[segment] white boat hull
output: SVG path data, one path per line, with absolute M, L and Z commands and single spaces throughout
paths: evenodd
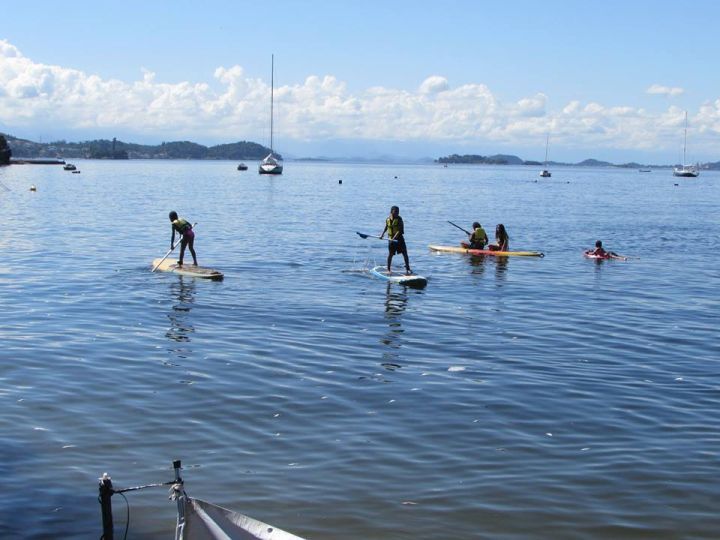
M 283 170 L 283 166 L 278 164 L 261 164 L 259 167 L 259 174 L 263 174 L 278 175 L 282 174 Z
M 679 169 L 677 167 L 673 172 L 673 176 L 680 177 L 699 177 L 699 171 L 694 168 L 683 167 Z

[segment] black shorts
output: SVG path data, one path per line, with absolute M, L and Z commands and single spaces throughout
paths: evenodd
M 390 241 L 388 244 L 389 253 L 391 256 L 397 254 L 407 254 L 407 250 L 405 242 L 404 237 L 400 236 L 395 242 Z

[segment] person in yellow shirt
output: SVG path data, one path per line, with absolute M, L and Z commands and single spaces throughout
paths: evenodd
M 470 243 L 462 242 L 461 241 L 461 245 L 467 249 L 485 249 L 485 246 L 488 242 L 488 238 L 486 233 L 479 222 L 474 222 L 472 226 L 473 232 L 469 236 Z
M 381 240 L 387 231 L 388 235 L 388 246 L 387 269 L 389 275 L 391 272 L 391 265 L 393 256 L 398 253 L 403 255 L 407 275 L 411 275 L 411 270 L 404 237 L 404 223 L 402 218 L 399 214 L 399 206 L 392 206 L 389 217 L 386 220 L 384 229 L 380 236 Z
M 184 253 L 187 246 L 193 258 L 194 265 L 197 266 L 197 262 L 196 253 L 194 249 L 194 240 L 195 236 L 192 225 L 186 220 L 178 217 L 178 213 L 172 210 L 169 214 L 169 218 L 171 222 L 172 233 L 171 240 L 171 249 L 174 245 L 175 235 L 176 231 L 181 237 L 180 253 L 179 255 L 178 266 L 183 266 Z

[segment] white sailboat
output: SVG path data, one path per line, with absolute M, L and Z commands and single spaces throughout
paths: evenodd
M 261 162 L 259 166 L 259 174 L 281 175 L 283 171 L 283 166 L 282 161 L 278 157 L 274 155 L 273 144 L 274 98 L 274 55 L 271 56 L 271 94 L 270 135 L 270 153 Z
M 545 155 L 544 168 L 540 174 L 540 177 L 551 177 L 551 173 L 548 169 L 547 162 L 548 162 L 548 158 L 549 136 L 549 132 L 546 139 L 546 150 Z
M 673 176 L 684 177 L 699 177 L 699 171 L 698 166 L 694 165 L 686 165 L 686 152 L 687 130 L 687 111 L 685 111 L 685 123 L 684 136 L 683 159 L 683 163 L 682 167 L 675 167 L 673 170 Z

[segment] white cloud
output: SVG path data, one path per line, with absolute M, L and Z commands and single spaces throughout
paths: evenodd
M 554 146 L 577 149 L 616 148 L 625 150 L 675 148 L 684 120 L 684 111 L 674 106 L 658 114 L 640 108 L 574 100 L 553 111 L 547 109 L 548 97 L 542 92 L 505 103 L 481 82 L 451 88 L 444 76 L 434 75 L 427 78 L 413 91 L 375 86 L 354 94 L 336 77 L 311 75 L 300 83 L 275 88 L 276 132 L 278 140 L 318 141 L 341 139 L 428 141 L 477 146 L 479 150 L 490 143 L 542 147 L 545 135 L 550 131 Z M 243 139 L 268 142 L 269 82 L 247 77 L 241 66 L 218 67 L 206 83 L 162 83 L 153 72 L 143 69 L 138 80 L 130 82 L 103 78 L 77 70 L 33 62 L 7 41 L 0 41 L 0 117 L 11 132 L 13 127 L 40 129 L 44 126 L 62 126 L 70 130 L 106 131 L 142 134 L 144 141 L 156 136 L 157 140 L 232 141 Z M 720 134 L 720 99 L 705 104 L 689 121 L 696 133 Z M 683 91 L 654 85 L 647 92 L 675 95 Z M 707 140 L 707 148 L 715 148 L 715 141 Z
M 444 91 L 448 90 L 449 86 L 447 79 L 443 77 L 439 76 L 432 76 L 425 79 L 418 89 L 421 94 L 433 94 Z
M 670 87 L 657 84 L 652 84 L 646 91 L 646 93 L 656 95 L 663 95 L 667 97 L 673 97 L 681 95 L 684 93 L 684 89 L 679 87 Z

